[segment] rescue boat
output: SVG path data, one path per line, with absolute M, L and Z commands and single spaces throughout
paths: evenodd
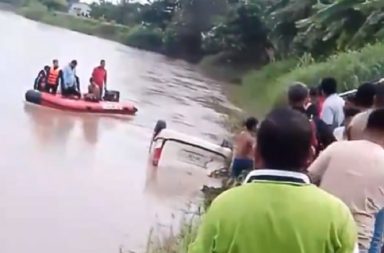
M 26 101 L 32 103 L 43 106 L 57 109 L 61 110 L 77 112 L 96 113 L 114 114 L 127 115 L 134 115 L 138 110 L 134 105 L 128 102 L 115 102 L 103 101 L 95 102 L 87 101 L 83 99 L 78 99 L 68 98 L 64 97 L 59 94 L 55 95 L 35 90 L 28 90 L 25 95 Z

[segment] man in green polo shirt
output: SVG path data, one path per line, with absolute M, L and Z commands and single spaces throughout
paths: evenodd
M 250 173 L 242 186 L 226 191 L 215 199 L 205 216 L 203 220 L 196 239 L 189 247 L 189 253 L 350 253 L 357 252 L 356 226 L 348 207 L 340 200 L 311 184 L 307 176 L 303 172 L 311 156 L 311 125 L 303 114 L 286 108 L 273 110 L 262 123 L 258 133 L 256 153 L 256 161 L 266 169 L 256 170 Z

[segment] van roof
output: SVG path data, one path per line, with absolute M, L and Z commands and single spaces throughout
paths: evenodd
M 223 155 L 228 158 L 231 158 L 232 154 L 232 150 L 228 148 L 209 142 L 203 139 L 192 136 L 172 130 L 168 129 L 164 129 L 155 137 L 155 141 L 157 139 L 176 140 L 174 141 L 184 142 L 188 144 L 191 144 L 198 147 L 201 147 L 213 152 L 219 153 Z

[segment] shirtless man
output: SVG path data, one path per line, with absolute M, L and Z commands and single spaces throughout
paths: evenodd
M 254 167 L 254 159 L 255 135 L 258 122 L 257 118 L 249 117 L 245 122 L 244 126 L 244 130 L 237 135 L 235 141 L 235 149 L 234 160 L 232 166 L 232 175 L 235 179 L 240 175 L 243 170 L 252 170 Z

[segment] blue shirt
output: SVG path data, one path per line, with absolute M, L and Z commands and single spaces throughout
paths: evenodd
M 63 85 L 65 89 L 72 87 L 75 87 L 76 83 L 76 73 L 75 69 L 72 69 L 70 65 L 68 65 L 62 70 L 63 80 Z

